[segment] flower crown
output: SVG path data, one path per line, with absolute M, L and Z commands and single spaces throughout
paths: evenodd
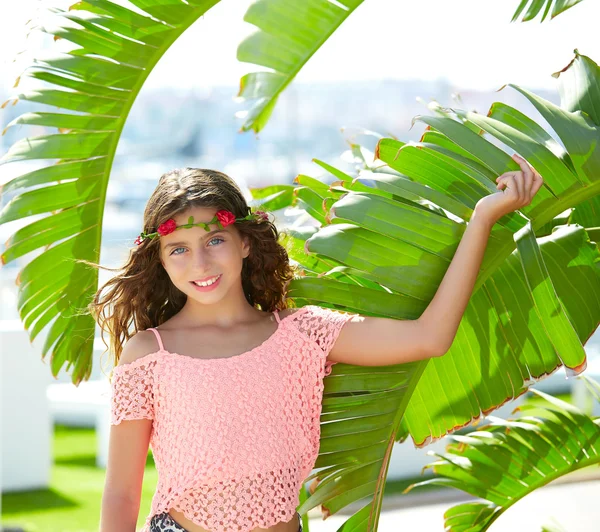
M 219 210 L 210 222 L 199 222 L 194 224 L 193 216 L 190 216 L 187 223 L 177 226 L 175 220 L 171 218 L 159 226 L 156 232 L 147 234 L 143 232 L 135 239 L 135 244 L 140 245 L 144 240 L 154 238 L 158 236 L 164 236 L 171 233 L 177 229 L 184 228 L 189 228 L 195 226 L 204 226 L 206 232 L 210 230 L 209 224 L 217 224 L 221 229 L 237 221 L 252 220 L 260 221 L 269 219 L 266 212 L 257 210 L 246 216 L 241 218 L 236 218 L 234 214 L 227 210 Z

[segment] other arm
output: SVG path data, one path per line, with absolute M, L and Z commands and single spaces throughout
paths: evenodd
M 507 213 L 531 203 L 531 199 L 542 185 L 542 177 L 521 158 L 515 155 L 515 160 L 522 168 L 522 172 L 508 172 L 497 178 L 497 187 L 506 186 L 509 192 L 501 191 L 482 198 L 478 203 L 464 233 L 454 256 L 434 297 L 420 317 L 414 320 L 400 320 L 389 318 L 359 316 L 351 319 L 342 329 L 327 358 L 332 361 L 367 366 L 400 364 L 443 355 L 450 349 L 474 288 L 491 230 L 496 221 Z
M 476 221 L 474 216 L 464 233 L 453 259 L 433 299 L 420 317 L 413 320 L 401 320 L 390 318 L 363 316 L 353 318 L 345 324 L 328 356 L 328 360 L 356 365 L 379 366 L 406 363 L 443 355 L 449 349 L 471 294 L 481 263 L 491 228 L 488 224 Z
M 149 446 L 151 432 L 153 421 L 149 419 L 124 419 L 118 424 L 111 425 L 110 431 L 108 459 L 102 500 L 100 526 L 100 532 L 135 532 L 140 506 L 143 478 Z M 148 338 L 151 332 L 140 332 L 133 336 L 125 345 L 117 366 L 130 363 L 148 353 L 152 352 L 153 346 L 153 339 Z

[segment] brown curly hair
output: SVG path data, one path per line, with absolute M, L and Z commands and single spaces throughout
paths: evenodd
M 143 239 L 141 244 L 131 249 L 128 259 L 122 268 L 115 270 L 82 260 L 78 261 L 111 271 L 121 271 L 100 288 L 87 308 L 103 331 L 110 333 L 115 366 L 119 359 L 125 342 L 138 331 L 158 326 L 179 312 L 186 302 L 187 296 L 174 286 L 160 260 L 160 247 L 159 238 Z M 157 231 L 158 226 L 172 217 L 193 207 L 214 207 L 231 211 L 237 217 L 244 217 L 251 213 L 242 192 L 233 179 L 220 171 L 186 167 L 170 171 L 162 175 L 145 208 L 143 220 L 144 234 Z M 248 236 L 250 244 L 250 255 L 244 259 L 241 273 L 243 290 L 248 303 L 265 311 L 280 310 L 294 306 L 294 301 L 286 297 L 286 287 L 296 274 L 296 266 L 290 264 L 286 248 L 279 243 L 280 233 L 271 220 L 245 220 L 234 224 L 241 237 Z M 112 306 L 112 314 L 106 311 Z M 107 294 L 100 296 L 106 288 Z

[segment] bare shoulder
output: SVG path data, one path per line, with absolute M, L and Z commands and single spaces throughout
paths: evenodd
M 153 332 L 149 330 L 143 330 L 136 333 L 125 343 L 119 359 L 118 366 L 125 364 L 131 363 L 149 354 L 157 352 L 159 348 L 157 341 Z
M 285 318 L 301 310 L 302 307 L 298 308 L 290 308 L 282 309 L 279 313 L 280 318 Z

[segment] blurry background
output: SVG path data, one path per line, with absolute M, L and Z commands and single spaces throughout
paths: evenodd
M 241 75 L 262 68 L 235 60 L 238 43 L 257 28 L 243 21 L 249 0 L 224 0 L 209 11 L 172 46 L 151 73 L 132 108 L 120 140 L 108 188 L 101 253 L 102 264 L 112 267 L 122 261 L 140 230 L 143 207 L 161 174 L 175 167 L 191 166 L 218 169 L 232 176 L 243 188 L 290 182 L 299 172 L 318 177 L 325 173 L 310 160 L 315 157 L 350 172 L 352 159 L 344 156 L 350 138 L 373 150 L 377 138 L 354 135 L 359 127 L 406 141 L 419 139 L 425 127 L 419 122 L 411 129 L 411 119 L 418 114 L 431 114 L 425 105 L 432 99 L 447 107 L 455 106 L 486 113 L 494 100 L 504 101 L 538 119 L 539 115 L 523 97 L 509 87 L 495 92 L 506 83 L 518 84 L 554 102 L 560 102 L 552 74 L 571 62 L 574 48 L 594 58 L 600 48 L 594 29 L 600 10 L 598 3 L 586 1 L 549 22 L 509 23 L 518 2 L 482 2 L 477 0 L 401 2 L 389 0 L 369 0 L 360 6 L 313 57 L 282 95 L 266 128 L 256 137 L 252 132 L 238 133 L 243 120 L 234 115 L 243 112 L 245 104 L 235 102 Z M 52 37 L 30 28 L 48 23 L 43 6 L 57 6 L 65 9 L 74 2 L 19 0 L 0 16 L 0 102 L 32 88 L 31 80 L 25 79 L 13 90 L 16 78 L 22 74 L 32 50 L 66 50 L 74 47 L 67 42 L 52 42 Z M 17 270 L 32 257 L 25 256 L 23 263 L 17 260 L 0 269 L 1 298 L 0 319 L 17 319 L 13 285 Z M 0 153 L 5 153 L 18 138 L 50 133 L 49 128 L 38 126 L 14 126 L 0 137 Z M 12 99 L 0 112 L 2 130 L 12 119 L 28 111 L 51 111 L 48 106 L 23 101 L 13 105 Z M 0 166 L 0 184 L 47 163 L 35 161 Z M 17 221 L 0 226 L 0 242 L 4 242 L 24 221 Z M 2 207 L 12 198 L 7 194 L 2 199 Z
M 369 0 L 359 7 L 308 63 L 282 95 L 265 129 L 257 136 L 251 132 L 239 133 L 245 105 L 235 101 L 241 75 L 262 69 L 236 60 L 237 45 L 256 28 L 242 21 L 249 0 L 224 0 L 194 25 L 168 51 L 147 80 L 132 109 L 119 144 L 108 189 L 100 261 L 102 265 L 113 268 L 121 265 L 140 230 L 144 206 L 162 173 L 174 168 L 188 166 L 219 169 L 234 178 L 244 190 L 276 183 L 290 183 L 299 172 L 328 181 L 334 180 L 310 160 L 315 157 L 351 173 L 356 166 L 348 151 L 348 141 L 357 142 L 372 150 L 377 138 L 358 134 L 363 128 L 404 141 L 419 140 L 425 126 L 419 122 L 411 129 L 412 117 L 429 113 L 428 102 L 486 113 L 493 101 L 504 101 L 543 123 L 531 105 L 511 87 L 495 92 L 506 83 L 514 83 L 558 104 L 559 98 L 552 73 L 564 68 L 572 59 L 574 49 L 599 61 L 600 45 L 597 36 L 600 4 L 586 1 L 549 22 L 509 23 L 519 1 L 484 2 L 480 0 L 400 2 L 396 0 Z M 53 423 L 42 427 L 41 436 L 1 433 L 0 444 L 7 451 L 16 446 L 28 462 L 39 460 L 48 467 L 47 482 L 27 478 L 4 462 L 0 487 L 15 492 L 3 495 L 3 519 L 31 530 L 96 530 L 104 471 L 101 467 L 106 435 L 93 428 L 106 425 L 105 411 L 95 403 L 107 389 L 80 386 L 79 396 L 48 392 L 48 408 Z M 12 88 L 34 51 L 72 49 L 71 43 L 52 42 L 52 37 L 36 31 L 27 35 L 33 26 L 44 23 L 44 5 L 66 8 L 74 2 L 21 0 L 4 7 L 0 21 L 0 102 L 32 88 L 30 80 L 22 80 L 18 88 Z M 33 256 L 27 255 L 0 268 L 0 328 L 2 357 L 22 358 L 28 396 L 35 400 L 54 381 L 47 361 L 40 361 L 41 338 L 30 344 L 17 313 L 17 273 Z M 395 462 L 390 466 L 390 478 L 420 474 L 421 465 L 432 461 L 408 442 L 394 451 Z M 18 139 L 55 132 L 39 126 L 15 126 L 0 138 L 0 155 Z M 0 112 L 0 128 L 27 111 L 53 111 L 46 106 L 11 100 Z M 54 161 L 0 165 L 0 184 Z M 561 369 L 538 387 L 570 398 L 571 385 Z M 154 466 L 150 456 L 140 517 L 145 517 L 156 480 Z M 105 348 L 98 330 L 91 383 L 105 384 L 99 357 Z M 21 226 L 34 222 L 35 217 L 0 226 L 1 246 Z M 291 208 L 277 215 L 280 226 L 293 223 L 299 214 Z M 12 413 L 6 392 L 1 414 L 6 423 Z M 58 509 L 70 512 L 67 521 L 60 512 L 54 520 L 43 517 Z M 317 530 L 334 530 L 342 523 L 330 520 Z M 598 342 L 588 342 L 588 355 L 598 356 Z M 57 382 L 68 384 L 71 376 L 61 371 Z M 12 197 L 7 194 L 1 198 L 0 210 Z M 109 274 L 100 270 L 101 285 Z M 107 370 L 107 352 L 101 362 Z M 27 495 L 17 494 L 28 485 Z M 31 374 L 32 360 L 37 371 Z

